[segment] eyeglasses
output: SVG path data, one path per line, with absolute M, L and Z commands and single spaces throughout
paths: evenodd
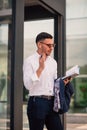
M 54 48 L 56 44 L 47 44 L 43 42 L 39 42 L 43 44 L 44 44 L 50 48 L 53 47 Z

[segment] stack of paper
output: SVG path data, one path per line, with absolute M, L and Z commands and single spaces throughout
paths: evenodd
M 62 79 L 70 78 L 68 77 L 73 78 L 78 75 L 79 75 L 79 69 L 78 65 L 77 65 L 73 67 L 67 71 L 66 70 L 66 74 L 63 78 L 62 76 Z

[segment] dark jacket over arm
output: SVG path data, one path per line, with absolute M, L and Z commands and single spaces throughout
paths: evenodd
M 72 84 L 70 81 L 65 87 L 64 82 L 61 77 L 59 80 L 58 78 L 55 82 L 54 91 L 54 96 L 56 94 L 55 91 L 55 85 L 57 87 L 58 84 L 60 86 L 58 86 L 60 91 L 59 92 L 60 105 L 60 109 L 58 111 L 59 114 L 62 114 L 68 111 L 69 110 L 71 98 L 74 92 L 74 89 Z M 54 99 L 54 103 L 55 105 L 55 100 L 56 96 Z

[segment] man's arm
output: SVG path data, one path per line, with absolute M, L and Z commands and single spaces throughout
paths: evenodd
M 45 54 L 41 55 L 41 57 L 39 59 L 39 67 L 36 72 L 36 73 L 39 78 L 41 74 L 44 69 L 45 65 L 44 63 L 46 59 L 46 54 Z

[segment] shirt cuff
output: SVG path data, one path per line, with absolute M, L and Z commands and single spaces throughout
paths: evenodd
M 36 73 L 34 73 L 31 78 L 33 82 L 40 81 Z

